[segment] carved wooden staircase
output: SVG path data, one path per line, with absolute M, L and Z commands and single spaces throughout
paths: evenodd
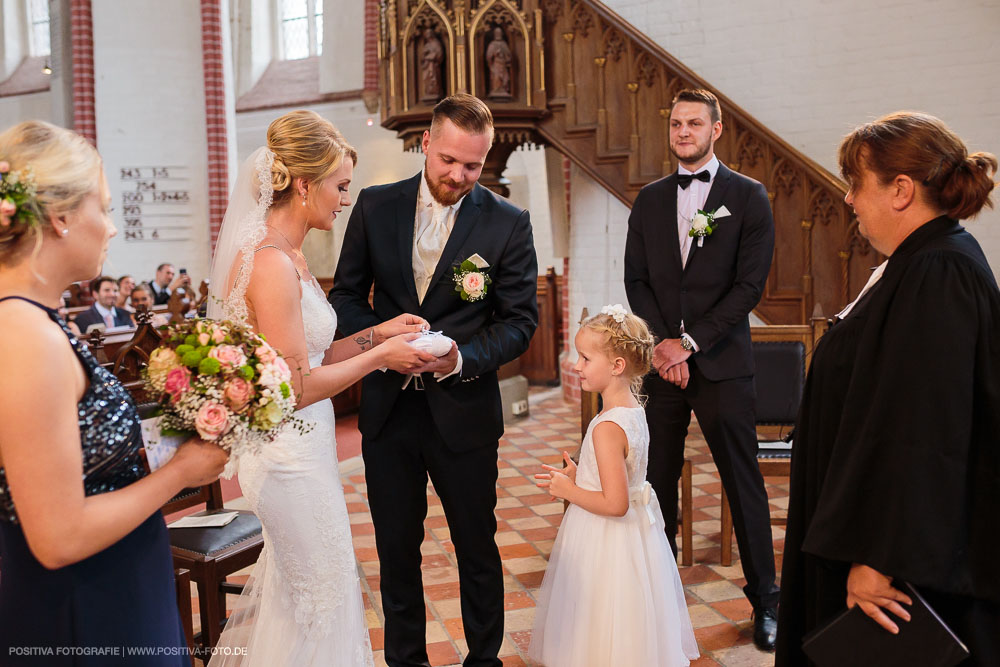
M 668 148 L 668 120 L 670 103 L 676 91 L 693 86 L 713 90 L 722 103 L 724 132 L 716 146 L 717 156 L 732 168 L 763 182 L 769 192 L 776 222 L 776 243 L 773 267 L 757 314 L 771 324 L 806 324 L 817 304 L 827 316 L 839 311 L 862 287 L 878 257 L 858 232 L 856 218 L 843 200 L 846 190 L 844 183 L 769 130 L 614 12 L 596 0 L 540 0 L 543 15 L 544 73 L 549 115 L 538 123 L 536 130 L 543 138 L 629 206 L 642 186 L 676 170 L 676 164 Z

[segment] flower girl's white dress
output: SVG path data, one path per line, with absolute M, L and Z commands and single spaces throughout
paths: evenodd
M 576 484 L 585 490 L 602 490 L 592 437 L 596 425 L 607 420 L 618 424 L 626 433 L 629 445 L 626 467 L 629 481 L 630 507 L 623 517 L 599 516 L 571 503 L 565 513 L 538 596 L 538 604 L 529 656 L 548 667 L 684 666 L 699 655 L 676 563 L 664 533 L 664 523 L 657 499 L 646 479 L 649 435 L 643 408 L 616 407 L 606 410 L 591 422 L 581 448 Z

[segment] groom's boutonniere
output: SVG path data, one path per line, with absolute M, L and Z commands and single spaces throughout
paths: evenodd
M 492 282 L 487 272 L 489 265 L 480 255 L 474 254 L 454 268 L 454 281 L 456 285 L 455 290 L 460 296 L 463 301 L 474 302 L 482 299 L 487 294 L 487 286 Z
M 702 247 L 704 242 L 704 238 L 711 235 L 719 224 L 717 219 L 731 215 L 727 208 L 723 206 L 711 212 L 698 209 L 695 215 L 691 220 L 691 228 L 688 235 L 698 239 L 698 247 Z

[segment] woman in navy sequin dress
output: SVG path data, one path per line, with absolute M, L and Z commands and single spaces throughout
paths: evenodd
M 98 275 L 114 230 L 107 207 L 110 199 L 99 154 L 78 134 L 33 120 L 0 134 L 0 181 L 9 198 L 0 196 L 0 665 L 190 665 L 176 603 L 171 551 L 160 507 L 182 488 L 209 483 L 220 474 L 227 455 L 217 446 L 195 440 L 182 445 L 174 459 L 153 474 L 146 474 L 141 461 L 139 420 L 132 399 L 112 374 L 100 367 L 85 346 L 76 339 L 55 311 L 64 285 Z M 31 169 L 34 187 L 21 187 Z

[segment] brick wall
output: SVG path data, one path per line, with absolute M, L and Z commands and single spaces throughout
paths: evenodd
M 898 109 L 919 109 L 943 118 L 973 149 L 1000 154 L 1000 88 L 996 85 L 1000 62 L 1000 48 L 995 34 L 1000 22 L 1000 4 L 996 1 L 945 3 L 922 0 L 841 0 L 833 3 L 827 0 L 719 0 L 707 4 L 678 0 L 605 0 L 606 4 L 798 149 L 835 173 L 835 154 L 840 138 L 855 125 Z M 1000 211 L 993 211 L 968 225 L 987 253 L 995 272 L 1000 272 Z
M 364 90 L 378 90 L 378 69 L 377 48 L 379 15 L 378 10 L 379 0 L 365 0 L 365 41 L 364 64 Z
M 223 43 L 220 0 L 201 0 L 202 46 L 204 78 L 207 145 L 209 223 L 211 250 L 214 250 L 228 201 L 228 155 L 225 80 L 223 57 Z
M 73 80 L 73 129 L 96 146 L 97 142 L 94 84 L 94 45 L 91 0 L 71 0 L 70 10 Z

